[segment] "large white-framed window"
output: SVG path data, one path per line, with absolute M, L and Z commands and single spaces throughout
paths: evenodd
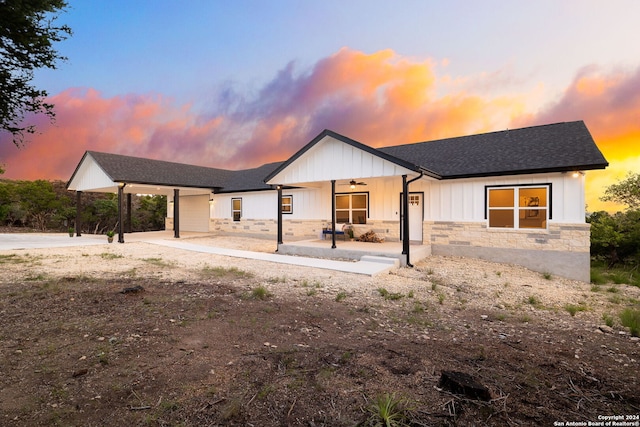
M 531 185 L 486 187 L 487 213 L 488 228 L 533 229 L 548 229 L 548 221 L 551 217 L 550 200 L 551 184 L 535 184 Z
M 336 223 L 366 224 L 368 215 L 368 193 L 346 193 L 344 194 L 336 194 Z
M 240 220 L 242 216 L 242 198 L 233 198 L 231 199 L 232 209 L 232 215 L 233 221 L 240 221 Z

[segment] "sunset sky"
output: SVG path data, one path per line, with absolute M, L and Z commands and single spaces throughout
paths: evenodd
M 640 169 L 640 1 L 634 0 L 493 0 L 471 1 L 282 0 L 262 1 L 69 0 L 70 10 L 59 18 L 75 31 L 72 37 L 56 46 L 69 60 L 57 69 L 37 72 L 35 84 L 48 91 L 58 116 L 54 125 L 41 115 L 31 119 L 40 129 L 21 150 L 14 146 L 9 135 L 0 131 L 0 160 L 7 179 L 69 179 L 85 150 L 93 150 L 230 169 L 248 168 L 289 157 L 325 128 L 376 147 L 565 121 L 584 120 L 611 166 L 605 171 L 587 172 L 588 211 L 617 208 L 597 200 L 606 186 Z

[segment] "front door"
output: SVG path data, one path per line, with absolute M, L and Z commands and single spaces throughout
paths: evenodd
M 423 224 L 424 216 L 423 193 L 409 193 L 408 207 L 409 215 L 409 235 L 410 241 L 418 242 L 422 243 L 423 239 Z M 402 201 L 404 195 L 401 193 L 401 212 L 403 205 Z M 401 239 L 402 237 L 402 225 L 401 227 Z

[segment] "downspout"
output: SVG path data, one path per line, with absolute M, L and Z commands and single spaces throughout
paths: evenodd
M 406 255 L 406 263 L 407 267 L 414 267 L 410 262 L 410 249 L 409 226 L 409 215 L 408 211 L 409 203 L 409 195 L 408 186 L 413 182 L 423 177 L 423 172 L 420 172 L 420 175 L 408 181 L 407 180 L 407 175 L 402 175 L 403 181 L 403 214 L 404 212 L 403 221 L 403 250 L 402 254 Z

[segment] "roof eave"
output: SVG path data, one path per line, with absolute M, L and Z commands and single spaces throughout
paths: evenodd
M 607 162 L 600 164 L 578 165 L 573 166 L 550 168 L 542 168 L 536 169 L 496 171 L 490 172 L 466 174 L 450 175 L 443 175 L 441 179 L 446 180 L 470 178 L 476 178 L 500 176 L 521 175 L 527 175 L 545 173 L 563 173 L 590 170 L 598 170 L 605 169 L 609 164 Z

